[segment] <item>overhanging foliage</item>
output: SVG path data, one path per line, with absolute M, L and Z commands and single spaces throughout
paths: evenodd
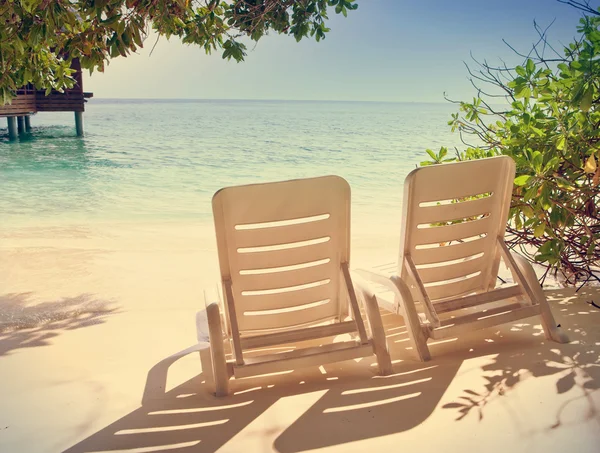
M 200 46 L 208 53 L 219 49 L 225 59 L 243 60 L 246 55 L 246 45 L 240 40 L 246 37 L 256 42 L 270 31 L 293 36 L 297 41 L 309 36 L 321 41 L 329 30 L 326 26 L 327 14 L 332 10 L 345 16 L 349 10 L 354 10 L 358 7 L 354 0 L 232 0 L 228 1 L 210 0 L 3 0 L 0 5 L 0 106 L 10 102 L 17 89 L 31 82 L 37 89 L 60 90 L 74 85 L 70 66 L 72 58 L 79 58 L 83 68 L 102 71 L 111 58 L 128 55 L 143 46 L 150 29 L 165 37 L 177 36 L 185 43 Z

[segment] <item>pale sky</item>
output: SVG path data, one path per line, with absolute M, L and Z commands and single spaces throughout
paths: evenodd
M 308 39 L 298 43 L 291 37 L 272 35 L 263 38 L 250 52 L 243 63 L 222 60 L 219 53 L 207 56 L 201 49 L 161 38 L 150 56 L 156 37 L 149 37 L 139 54 L 114 59 L 103 74 L 85 75 L 84 87 L 98 98 L 165 98 L 343 100 L 413 102 L 444 102 L 443 92 L 456 99 L 470 99 L 475 93 L 468 81 L 463 61 L 470 61 L 470 51 L 478 58 L 496 62 L 500 57 L 513 62 L 515 57 L 502 42 L 503 38 L 520 50 L 527 51 L 537 39 L 533 26 L 534 19 L 544 27 L 556 19 L 549 33 L 551 42 L 566 44 L 576 35 L 576 26 L 581 13 L 555 0 L 358 0 L 358 10 L 349 12 L 347 19 L 331 12 L 329 25 L 331 30 L 324 41 L 317 43 Z

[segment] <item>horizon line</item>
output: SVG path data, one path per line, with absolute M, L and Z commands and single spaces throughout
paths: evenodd
M 374 103 L 397 104 L 452 104 L 452 101 L 396 101 L 374 100 L 344 100 L 322 99 L 289 99 L 273 98 L 263 99 L 241 98 L 154 98 L 150 97 L 146 98 L 140 97 L 94 97 L 88 99 L 88 102 L 96 100 L 109 101 L 174 101 L 197 102 L 208 102 L 212 101 L 231 102 L 296 102 L 319 103 Z

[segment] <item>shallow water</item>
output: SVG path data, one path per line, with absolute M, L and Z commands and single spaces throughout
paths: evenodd
M 358 221 L 398 224 L 402 185 L 405 175 L 426 157 L 424 149 L 458 145 L 459 136 L 451 133 L 447 122 L 455 106 L 447 104 L 407 104 L 332 102 L 185 101 L 113 101 L 92 99 L 87 105 L 85 116 L 85 138 L 76 138 L 72 114 L 38 114 L 32 118 L 33 134 L 14 143 L 7 142 L 6 128 L 0 130 L 0 225 L 4 227 L 128 222 L 191 222 L 209 225 L 211 221 L 210 200 L 215 190 L 229 185 L 332 174 L 341 175 L 350 182 L 353 192 L 353 217 Z

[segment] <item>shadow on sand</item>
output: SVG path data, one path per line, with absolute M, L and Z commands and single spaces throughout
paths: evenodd
M 566 291 L 555 291 L 549 298 L 568 330 L 571 344 L 556 344 L 545 340 L 540 325 L 528 323 L 524 321 L 511 325 L 509 331 L 524 333 L 541 339 L 541 347 L 535 350 L 522 350 L 518 348 L 513 351 L 497 355 L 490 364 L 484 365 L 481 370 L 486 383 L 480 388 L 465 389 L 458 400 L 445 404 L 443 408 L 457 411 L 457 422 L 474 413 L 481 420 L 485 417 L 486 406 L 509 395 L 512 389 L 529 379 L 555 375 L 556 394 L 561 395 L 577 388 L 577 394 L 564 402 L 556 415 L 556 421 L 547 429 L 557 429 L 563 424 L 562 415 L 571 404 L 582 399 L 586 401 L 587 413 L 582 414 L 584 421 L 597 420 L 600 428 L 600 408 L 596 407 L 590 393 L 600 388 L 600 332 L 600 310 L 590 303 L 584 305 L 580 302 L 575 306 L 573 289 Z M 580 294 L 580 298 L 591 301 L 599 295 L 598 291 L 587 292 L 583 290 Z
M 564 345 L 546 342 L 539 325 L 525 322 L 468 335 L 460 339 L 431 343 L 433 361 L 425 363 L 415 362 L 406 350 L 406 330 L 399 316 L 384 313 L 384 322 L 391 351 L 394 362 L 394 375 L 379 378 L 373 359 L 364 359 L 323 366 L 316 370 L 290 371 L 285 373 L 232 381 L 232 396 L 218 399 L 207 393 L 203 373 L 165 393 L 169 367 L 181 357 L 199 351 L 196 345 L 161 361 L 149 371 L 141 407 L 68 449 L 68 453 L 126 450 L 141 452 L 161 451 L 176 452 L 215 452 L 273 405 L 284 403 L 297 412 L 291 420 L 285 420 L 284 409 L 276 414 L 278 419 L 253 426 L 252 435 L 265 442 L 265 451 L 275 450 L 284 453 L 294 453 L 408 431 L 422 423 L 440 406 L 456 412 L 458 421 L 473 412 L 484 418 L 486 406 L 526 379 L 551 375 L 556 377 L 557 394 L 579 385 L 584 399 L 586 393 L 598 388 L 600 359 L 597 348 L 584 352 L 579 344 L 589 337 L 579 324 L 585 317 L 594 317 L 593 323 L 600 324 L 600 311 L 580 313 L 581 304 L 571 305 L 568 297 L 558 294 L 557 315 L 567 326 L 573 343 Z M 488 383 L 482 388 L 466 389 L 458 401 L 442 404 L 442 398 L 464 361 L 486 356 L 495 357 L 480 369 Z M 298 408 L 286 398 L 309 393 L 317 400 L 308 408 Z M 589 417 L 597 417 L 598 413 L 591 399 Z M 561 425 L 559 412 L 556 426 Z
M 11 293 L 0 296 L 0 357 L 8 354 L 17 349 L 50 345 L 51 339 L 59 335 L 62 331 L 73 330 L 96 324 L 103 323 L 108 315 L 116 313 L 117 309 L 114 305 L 106 301 L 99 300 L 88 294 L 83 294 L 76 297 L 66 298 L 51 302 L 31 303 L 33 293 Z

